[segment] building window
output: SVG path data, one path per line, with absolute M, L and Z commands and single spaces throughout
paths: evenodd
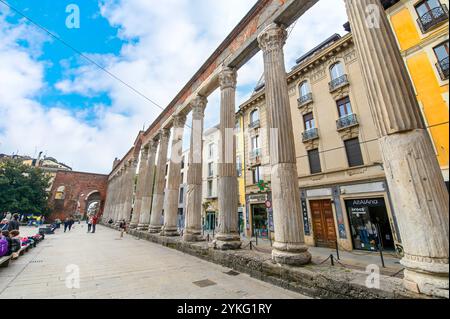
M 261 155 L 261 151 L 260 147 L 259 136 L 254 136 L 256 137 L 252 137 L 251 142 L 251 147 L 252 151 L 251 156 L 253 158 L 257 157 Z
M 319 150 L 317 149 L 312 150 L 308 151 L 308 157 L 309 161 L 310 169 L 311 174 L 315 174 L 320 173 L 322 172 L 320 159 Z
M 213 195 L 212 190 L 213 192 L 213 181 L 208 181 L 207 184 L 207 194 L 210 199 Z
M 352 110 L 350 101 L 349 97 L 347 97 L 338 101 L 337 100 L 337 105 L 338 109 L 339 117 L 342 118 L 352 114 L 353 113 Z
M 299 89 L 300 97 L 304 97 L 311 93 L 310 87 L 308 82 L 306 81 L 305 81 L 300 84 Z
M 181 161 L 181 169 L 184 169 L 185 165 L 185 161 L 184 156 Z
M 338 79 L 343 76 L 345 75 L 343 66 L 341 62 L 338 62 L 331 66 L 330 71 L 331 79 L 334 80 Z
M 260 125 L 260 116 L 259 111 L 257 108 L 250 113 L 250 121 L 249 128 L 253 128 L 255 129 L 259 127 Z
M 418 23 L 423 33 L 426 33 L 434 27 L 447 20 L 448 20 L 448 10 L 445 5 L 441 4 L 439 0 L 426 0 L 418 3 L 415 7 L 418 17 Z
M 212 144 L 209 144 L 208 149 L 208 157 L 209 159 L 213 159 L 214 157 L 214 146 L 216 145 Z
M 437 60 L 438 61 L 436 65 L 439 72 L 442 80 L 447 80 L 449 77 L 449 44 L 450 43 L 446 42 L 442 44 L 441 44 L 434 48 L 434 50 Z
M 258 166 L 256 167 L 252 170 L 252 174 L 253 184 L 257 184 L 262 180 L 261 178 L 261 174 L 260 170 L 261 168 L 262 167 Z
M 359 141 L 358 137 L 353 139 L 351 139 L 344 142 L 348 161 L 350 167 L 363 166 L 364 162 Z
M 179 202 L 180 204 L 184 203 L 184 187 L 181 187 L 179 193 Z
M 307 131 L 315 128 L 315 122 L 314 117 L 312 112 L 307 114 L 303 116 L 304 121 L 305 131 Z
M 214 172 L 213 163 L 211 162 L 212 163 L 208 163 L 208 177 L 212 177 L 214 176 Z

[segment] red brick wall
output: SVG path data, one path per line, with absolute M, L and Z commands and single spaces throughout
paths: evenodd
M 79 210 L 82 215 L 86 214 L 86 200 L 89 194 L 96 191 L 100 192 L 101 202 L 99 215 L 101 215 L 103 211 L 106 196 L 106 192 L 108 180 L 108 176 L 104 175 L 78 172 L 58 171 L 53 183 L 49 200 L 49 205 L 51 209 L 50 220 L 52 221 L 58 218 L 62 220 L 69 216 L 74 214 L 77 210 L 78 202 L 80 203 L 80 208 Z M 55 200 L 55 198 L 57 191 L 60 186 L 64 186 L 64 200 Z

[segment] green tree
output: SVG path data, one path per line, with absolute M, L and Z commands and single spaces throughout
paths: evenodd
M 48 215 L 49 212 L 48 203 L 49 192 L 47 190 L 50 185 L 50 176 L 46 175 L 41 169 L 25 165 L 19 161 L 10 159 L 0 162 L 0 212 L 4 212 L 32 214 L 41 214 Z

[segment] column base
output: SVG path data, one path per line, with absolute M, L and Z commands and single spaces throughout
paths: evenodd
M 150 225 L 148 231 L 150 233 L 156 234 L 161 232 L 161 230 L 162 226 L 160 226 Z
M 178 232 L 178 228 L 174 227 L 163 227 L 160 233 L 160 236 L 167 237 L 173 237 L 180 236 L 180 233 Z
M 129 227 L 131 228 L 129 229 L 136 229 L 138 226 L 139 225 L 135 223 L 131 223 Z
M 405 257 L 401 260 L 401 264 L 406 267 L 404 274 L 404 284 L 405 288 L 411 291 L 434 297 L 445 298 L 449 299 L 449 267 L 448 260 L 438 259 L 435 260 L 430 258 L 426 259 L 433 262 L 427 262 L 424 260 L 413 260 L 410 255 L 405 254 Z
M 185 232 L 183 235 L 183 241 L 186 242 L 198 242 L 206 240 L 202 237 L 200 230 L 199 232 L 189 232 L 185 231 Z
M 291 244 L 275 242 L 273 246 L 272 254 L 272 258 L 276 263 L 293 266 L 300 266 L 305 265 L 310 263 L 312 258 L 311 254 L 308 251 L 308 247 L 303 244 Z
M 138 224 L 137 229 L 139 231 L 147 231 L 149 229 L 149 225 L 147 224 Z
M 214 241 L 213 240 L 213 244 L 216 249 L 223 250 L 235 250 L 240 249 L 242 244 L 241 239 L 239 235 L 227 234 L 217 234 Z

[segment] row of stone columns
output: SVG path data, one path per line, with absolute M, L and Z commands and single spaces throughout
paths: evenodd
M 345 0 L 346 5 L 369 96 L 370 106 L 381 136 L 380 140 L 388 183 L 394 199 L 393 204 L 398 220 L 405 253 L 402 263 L 407 269 L 405 273 L 405 285 L 410 289 L 433 295 L 448 296 L 448 196 L 432 146 L 423 124 L 414 92 L 381 4 L 379 0 Z M 268 118 L 273 214 L 275 240 L 271 257 L 280 264 L 301 265 L 311 262 L 311 255 L 304 243 L 304 229 L 301 214 L 295 147 L 283 49 L 287 36 L 286 30 L 281 26 L 271 23 L 257 38 L 264 60 L 265 89 Z M 167 188 L 164 190 L 169 136 L 169 128 L 162 129 L 153 143 L 142 150 L 132 227 L 147 230 L 165 236 L 178 236 L 177 221 L 181 166 L 182 139 L 186 118 L 185 114 L 174 114 L 173 119 L 173 131 Z M 233 132 L 235 125 L 235 101 L 237 77 L 235 69 L 225 66 L 219 76 L 221 94 L 220 115 L 220 139 L 218 173 L 219 226 L 213 245 L 219 249 L 237 249 L 242 246 L 238 227 L 238 184 L 236 172 L 236 140 Z M 207 102 L 205 97 L 199 96 L 190 103 L 193 113 L 189 158 L 186 214 L 183 241 L 196 241 L 201 239 L 202 187 L 202 141 L 204 112 Z M 107 208 L 116 221 L 125 217 L 130 210 L 132 187 L 125 169 L 109 182 Z M 379 27 L 369 22 L 366 14 L 374 9 L 378 8 Z

